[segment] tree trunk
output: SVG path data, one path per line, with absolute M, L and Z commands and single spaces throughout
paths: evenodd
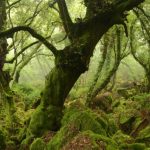
M 4 71 L 3 69 L 5 62 L 7 51 L 7 42 L 5 38 L 0 38 L 0 99 L 1 107 L 0 109 L 4 110 L 3 116 L 4 115 L 5 117 L 5 123 L 7 124 L 3 125 L 8 127 L 6 128 L 12 128 L 12 124 L 13 114 L 15 111 L 13 100 L 12 93 L 10 89 L 9 84 L 11 80 L 11 79 L 10 75 L 8 71 Z M 0 32 L 4 30 L 6 22 L 6 0 L 1 0 L 0 5 Z
M 101 22 L 97 20 L 94 21 L 98 23 L 95 26 L 95 28 L 91 28 L 90 26 L 86 26 L 90 28 L 88 29 L 87 29 L 76 39 L 74 43 L 72 43 L 68 46 L 67 46 L 62 50 L 58 51 L 58 53 L 55 59 L 55 66 L 46 78 L 46 83 L 45 88 L 43 91 L 41 99 L 42 99 L 41 103 L 35 111 L 31 118 L 28 130 L 29 135 L 31 134 L 35 136 L 41 136 L 45 131 L 50 130 L 58 130 L 60 126 L 60 121 L 62 116 L 62 112 L 65 100 L 68 94 L 75 83 L 81 74 L 85 72 L 88 68 L 90 60 L 90 58 L 92 55 L 96 45 L 105 32 L 106 33 L 108 29 L 112 26 L 112 24 L 106 23 L 106 24 Z
M 87 98 L 86 105 L 90 107 L 91 103 L 93 98 L 97 96 L 97 95 L 101 90 L 105 88 L 110 81 L 112 76 L 115 74 L 118 69 L 121 59 L 121 33 L 120 29 L 117 28 L 116 31 L 116 36 L 117 34 L 116 38 L 115 35 L 114 37 L 112 33 L 111 37 L 112 37 L 111 43 L 110 40 L 108 41 L 107 42 L 108 45 L 109 43 L 110 42 L 110 47 L 107 48 L 110 48 L 109 54 L 107 51 L 108 59 L 109 62 L 111 58 L 112 57 L 110 52 L 114 45 L 112 44 L 116 44 L 115 43 L 114 39 L 117 38 L 117 44 L 116 42 L 117 47 L 118 48 L 114 49 L 116 55 L 115 56 L 115 63 L 114 63 L 112 68 L 109 70 L 105 76 L 105 77 L 101 82 L 99 86 L 97 88 L 94 86 L 92 91 L 91 92 L 90 97 Z M 106 59 L 105 61 L 107 61 Z M 100 77 L 100 74 L 99 75 Z
M 75 57 L 70 58 L 70 56 L 67 58 L 71 59 L 67 61 L 71 63 L 69 64 L 67 63 L 64 55 L 66 53 L 68 56 L 67 51 L 62 54 L 56 58 L 55 66 L 47 76 L 46 79 L 45 84 L 45 88 L 42 93 L 42 99 L 41 104 L 40 104 L 35 112 L 32 117 L 29 125 L 29 129 L 31 133 L 37 136 L 38 136 L 42 135 L 44 131 L 49 130 L 58 130 L 60 126 L 60 121 L 62 116 L 62 112 L 65 100 L 68 94 L 75 83 L 81 74 L 87 69 L 84 65 L 84 63 L 82 66 L 82 60 L 79 56 L 77 59 L 77 56 Z M 74 62 L 70 62 L 71 60 Z M 73 60 L 76 59 L 78 60 Z

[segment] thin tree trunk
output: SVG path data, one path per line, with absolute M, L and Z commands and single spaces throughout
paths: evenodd
M 91 103 L 93 98 L 97 96 L 97 95 L 101 90 L 105 88 L 110 81 L 111 77 L 115 74 L 118 69 L 121 59 L 121 39 L 120 34 L 121 36 L 120 31 L 121 33 L 120 29 L 116 29 L 117 39 L 117 48 L 115 49 L 114 50 L 116 54 L 115 58 L 115 62 L 112 68 L 107 72 L 107 76 L 106 74 L 104 79 L 103 79 L 98 87 L 92 91 L 90 96 L 87 100 L 86 105 L 89 106 L 90 106 L 90 102 Z M 112 43 L 113 43 L 114 45 L 114 41 L 110 43 L 112 44 L 111 45 L 110 48 L 114 47 L 113 46 Z M 110 60 L 111 57 L 112 56 L 108 56 Z M 111 53 L 108 53 L 108 55 L 111 55 Z M 114 39 L 116 37 L 113 37 L 113 41 Z
M 102 70 L 105 63 L 106 58 L 107 54 L 108 42 L 108 38 L 105 34 L 104 39 L 104 41 L 102 57 L 98 65 L 97 71 L 95 75 L 91 85 L 88 91 L 86 103 L 87 107 L 88 105 L 88 104 L 90 101 L 92 96 L 92 92 L 98 80 Z

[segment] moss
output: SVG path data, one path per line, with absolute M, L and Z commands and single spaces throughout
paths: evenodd
M 136 95 L 132 97 L 132 99 L 138 101 L 138 103 L 139 103 L 141 108 L 142 108 L 150 110 L 150 104 L 149 97 L 150 99 L 150 94 L 146 93 L 141 93 L 143 94 Z
M 0 150 L 4 150 L 6 146 L 6 142 L 5 139 L 6 141 L 4 133 L 0 130 Z
M 36 136 L 40 136 L 45 132 L 48 130 L 56 130 L 60 125 L 61 124 L 56 124 L 56 122 L 59 123 L 62 115 L 59 109 L 59 108 L 52 106 L 46 107 L 48 108 L 42 108 L 44 107 L 40 105 L 36 110 L 32 116 L 29 126 L 28 130 L 29 130 L 30 133 Z
M 111 136 L 115 134 L 119 128 L 116 121 L 115 120 L 112 115 L 108 115 L 109 119 L 108 123 L 109 121 L 108 125 L 109 123 L 108 129 L 108 133 L 107 131 L 108 135 L 110 135 Z
M 102 118 L 100 121 L 95 120 L 97 119 L 95 114 L 90 112 L 90 111 L 85 109 L 79 108 L 80 109 L 75 108 L 73 109 L 69 109 L 65 114 L 65 115 L 62 120 L 62 127 L 48 144 L 48 148 L 49 150 L 54 149 L 59 149 L 74 137 L 80 132 L 90 130 L 96 133 L 106 136 L 106 127 L 103 127 L 106 123 L 105 124 Z
M 117 144 L 119 145 L 123 143 L 130 142 L 128 141 L 133 141 L 133 140 L 129 135 L 123 134 L 121 130 L 118 130 L 112 137 L 113 140 L 116 141 Z
M 30 147 L 30 150 L 44 150 L 46 148 L 46 144 L 44 142 L 41 138 L 38 138 L 34 140 Z
M 24 139 L 21 143 L 20 148 L 20 150 L 25 150 L 29 149 L 31 142 L 32 144 L 33 138 L 32 136 L 28 136 L 28 137 Z
M 67 143 L 62 149 L 67 150 L 72 148 L 73 149 L 91 150 L 97 150 L 101 149 L 112 150 L 118 150 L 118 147 L 116 143 L 111 139 L 105 136 L 93 133 L 92 131 L 85 131 L 80 133 Z
M 126 149 L 131 150 L 145 150 L 146 148 L 145 144 L 141 143 L 134 143 L 132 144 L 124 144 L 120 146 L 120 150 L 128 150 Z
M 98 133 L 106 135 L 106 134 L 105 130 L 106 131 L 108 127 L 108 123 L 106 119 L 100 115 L 99 115 L 95 112 L 94 112 L 87 108 L 86 107 L 74 108 L 70 107 L 72 108 L 67 109 L 65 114 L 62 120 L 62 125 L 65 125 L 69 123 L 70 122 L 71 122 L 79 126 L 80 126 L 80 131 L 91 130 L 96 133 Z
M 17 147 L 15 143 L 16 142 L 10 141 L 9 141 L 6 143 L 7 147 L 6 145 L 6 150 L 16 150 L 17 148 Z
M 51 149 L 57 150 L 59 149 L 66 143 L 76 135 L 77 135 L 77 134 L 79 131 L 76 126 L 72 124 L 69 124 L 65 126 L 60 129 L 61 130 L 56 133 L 56 134 L 48 144 L 48 150 L 53 150 Z
M 86 116 L 88 116 L 97 122 L 101 125 L 99 126 L 103 126 L 101 127 L 106 130 L 108 129 L 108 120 L 106 114 L 102 114 L 101 112 L 95 112 L 86 107 L 82 104 L 78 102 L 74 102 L 76 103 L 72 103 L 70 107 L 65 110 L 63 119 L 62 120 L 62 125 L 64 125 L 78 117 L 79 114 L 80 117 L 78 118 L 83 117 L 80 115 L 83 113 L 88 115 Z M 87 121 L 84 122 L 87 122 L 88 120 L 88 117 L 87 118 L 83 118 Z M 83 120 L 82 118 L 81 119 Z
M 141 142 L 147 144 L 145 145 L 150 146 L 150 126 L 147 126 L 145 129 L 141 130 L 137 138 L 136 139 L 137 142 Z

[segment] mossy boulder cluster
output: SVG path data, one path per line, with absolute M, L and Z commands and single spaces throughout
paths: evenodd
M 132 133 L 135 132 L 142 121 L 142 119 L 137 115 L 131 130 L 130 133 L 126 133 L 120 126 L 122 124 L 129 123 L 132 117 L 131 112 L 126 110 L 126 115 L 128 114 L 127 118 L 121 119 L 123 120 L 118 120 L 117 115 L 113 114 L 118 111 L 123 102 L 120 103 L 117 108 L 115 108 L 113 113 L 106 114 L 105 112 L 98 110 L 92 110 L 86 107 L 80 103 L 76 102 L 71 104 L 68 108 L 65 109 L 64 113 L 64 117 L 62 118 L 60 130 L 55 133 L 49 140 L 45 140 L 44 135 L 43 137 L 34 139 L 34 140 L 30 146 L 30 150 L 72 150 L 76 149 L 81 150 L 100 150 L 104 149 L 109 150 L 146 150 L 150 149 L 150 128 L 149 124 L 143 127 L 143 129 L 139 129 L 137 136 L 132 136 Z M 135 107 L 135 104 L 134 104 L 129 107 Z

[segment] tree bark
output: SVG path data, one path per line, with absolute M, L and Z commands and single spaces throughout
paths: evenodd
M 1 72 L 4 65 L 5 60 L 7 52 L 7 42 L 5 38 L 0 38 L 0 68 Z M 4 27 L 6 23 L 6 4 L 5 0 L 1 0 L 0 7 L 0 31 L 3 31 L 4 29 Z

